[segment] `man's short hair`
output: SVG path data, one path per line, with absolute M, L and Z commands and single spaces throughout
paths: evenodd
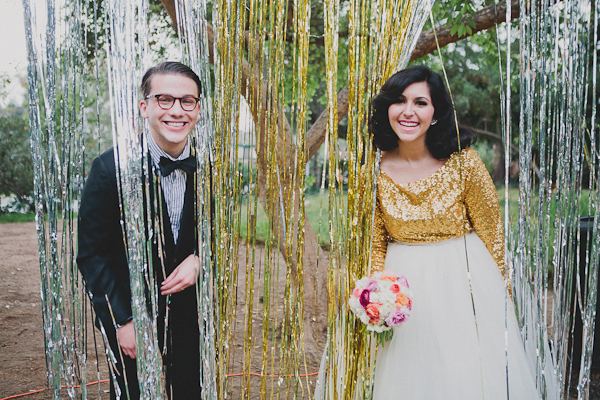
M 155 74 L 166 75 L 181 75 L 192 79 L 196 84 L 198 88 L 198 96 L 200 96 L 202 92 L 202 86 L 198 75 L 190 68 L 186 65 L 179 62 L 170 61 L 166 61 L 148 69 L 143 76 L 141 84 L 141 88 L 144 98 L 150 94 L 151 79 Z

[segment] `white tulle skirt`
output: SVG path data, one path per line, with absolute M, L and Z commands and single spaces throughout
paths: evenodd
M 404 243 L 389 243 L 384 269 L 403 274 L 407 278 L 413 295 L 413 307 L 410 319 L 402 326 L 394 329 L 393 339 L 377 351 L 373 399 L 443 400 L 493 400 L 497 399 L 530 400 L 539 398 L 519 333 L 512 302 L 506 302 L 503 277 L 487 249 L 476 233 L 435 243 L 412 244 Z M 467 268 L 467 254 L 471 284 Z

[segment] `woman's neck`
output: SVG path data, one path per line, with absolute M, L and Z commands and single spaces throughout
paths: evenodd
M 392 179 L 395 183 L 402 184 L 417 181 L 431 175 L 444 165 L 445 160 L 439 160 L 433 157 L 426 146 L 412 146 L 412 143 L 402 143 L 399 147 L 391 151 L 383 152 L 380 166 L 382 171 Z
M 389 152 L 391 156 L 399 161 L 405 162 L 410 164 L 422 162 L 428 160 L 434 159 L 426 145 L 423 143 L 410 143 L 400 142 L 397 148 Z

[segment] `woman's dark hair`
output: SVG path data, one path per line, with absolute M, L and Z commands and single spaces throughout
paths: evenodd
M 459 149 L 452 103 L 441 76 L 424 66 L 416 66 L 399 71 L 391 76 L 384 84 L 377 95 L 372 99 L 371 104 L 372 113 L 369 120 L 369 127 L 373 135 L 373 144 L 382 151 L 388 151 L 397 148 L 399 140 L 397 135 L 393 130 L 389 121 L 388 110 L 391 105 L 398 102 L 405 89 L 411 84 L 425 81 L 428 85 L 434 109 L 434 117 L 438 122 L 434 125 L 430 126 L 426 134 L 426 145 L 433 157 L 440 160 L 450 158 L 448 157 Z M 460 136 L 460 149 L 468 148 L 475 141 L 475 135 L 469 130 L 459 126 Z
M 150 94 L 151 80 L 153 76 L 158 74 L 163 75 L 181 75 L 192 79 L 196 84 L 198 88 L 198 96 L 200 96 L 202 92 L 202 86 L 198 75 L 189 67 L 179 62 L 166 61 L 148 69 L 145 73 L 142 79 L 141 88 L 144 98 Z

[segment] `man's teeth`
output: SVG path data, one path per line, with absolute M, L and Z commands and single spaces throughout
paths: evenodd
M 184 122 L 166 122 L 167 125 L 175 127 L 180 127 L 184 126 Z

